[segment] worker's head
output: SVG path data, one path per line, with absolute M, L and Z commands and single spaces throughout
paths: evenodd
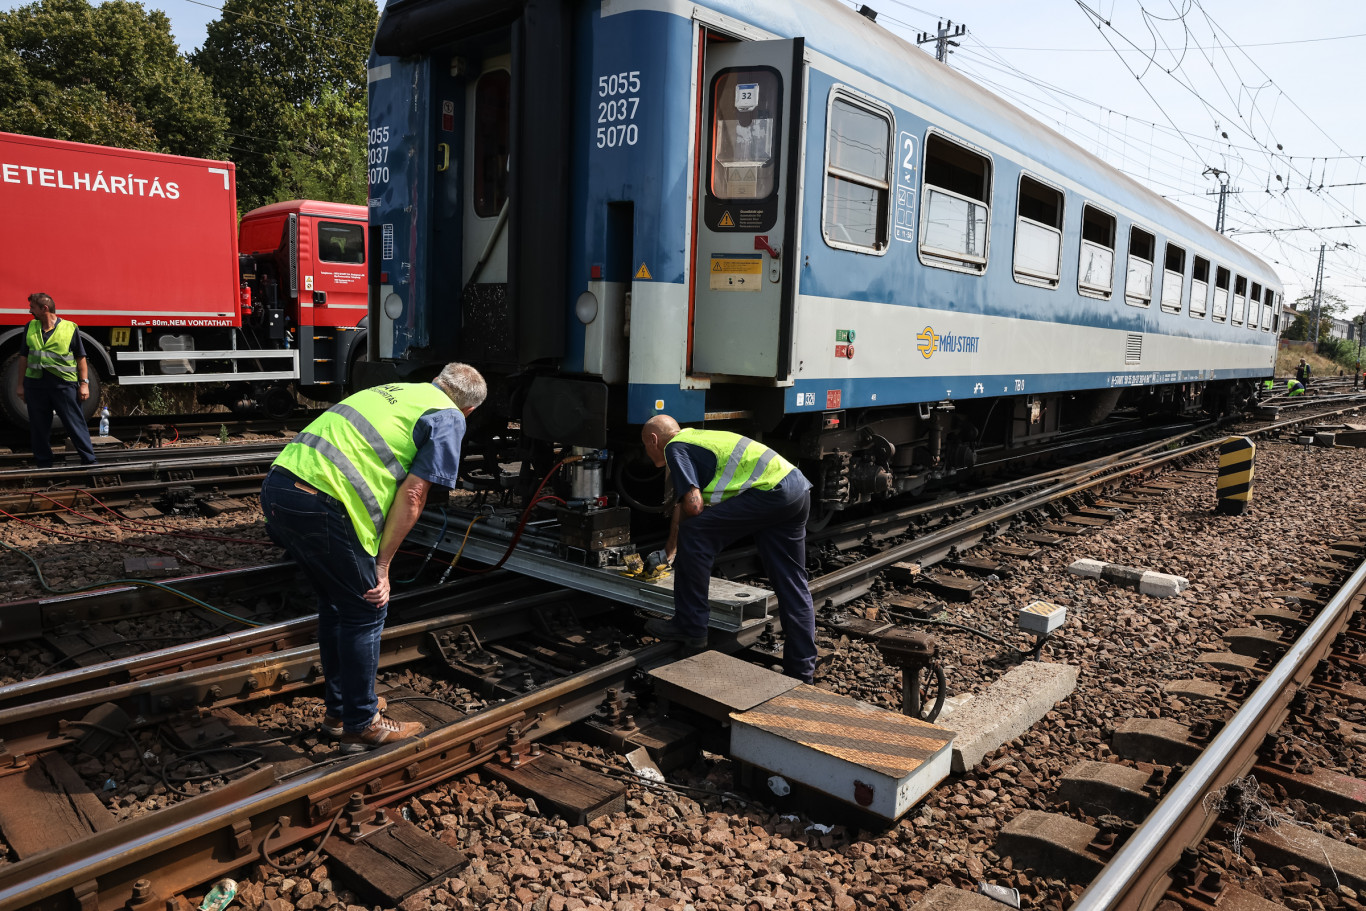
M 655 466 L 661 467 L 665 464 L 664 449 L 667 445 L 681 430 L 680 426 L 677 421 L 667 414 L 660 414 L 649 419 L 642 428 L 642 441 L 649 457 Z
M 446 365 L 434 380 L 435 384 L 446 393 L 461 411 L 467 416 L 486 399 L 487 385 L 481 374 L 473 367 L 462 363 L 454 362 Z
M 1306 360 L 1302 357 L 1299 362 L 1301 366 L 1306 364 Z
M 36 319 L 44 313 L 56 313 L 56 308 L 55 303 L 50 295 L 42 292 L 35 292 L 28 296 L 30 311 Z

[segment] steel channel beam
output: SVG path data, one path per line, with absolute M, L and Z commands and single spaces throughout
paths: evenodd
M 1169 881 L 1169 871 L 1185 847 L 1195 845 L 1217 817 L 1205 811 L 1204 798 L 1245 774 L 1255 762 L 1266 734 L 1280 726 L 1296 691 L 1302 687 L 1359 605 L 1354 604 L 1366 582 L 1366 561 L 1360 565 L 1192 765 L 1072 906 L 1071 911 L 1108 911 L 1112 909 L 1149 909 L 1160 901 Z
M 22 908 L 72 892 L 87 895 L 87 907 L 110 911 L 126 906 L 136 879 L 151 879 L 156 899 L 162 900 L 254 861 L 266 837 L 284 817 L 285 823 L 271 838 L 269 849 L 276 853 L 324 831 L 352 793 L 365 793 L 367 807 L 383 807 L 492 759 L 507 742 L 506 731 L 513 725 L 514 737 L 549 734 L 590 715 L 610 687 L 623 687 L 634 672 L 673 658 L 675 646 L 662 644 L 643 649 L 550 684 L 488 710 L 339 766 L 314 767 L 287 781 L 275 783 L 270 770 L 262 770 L 221 789 L 121 824 L 69 846 L 0 867 L 0 911 Z
M 189 710 L 208 709 L 215 705 L 231 705 L 296 692 L 322 683 L 317 644 L 310 644 L 144 680 L 136 680 L 104 688 L 74 692 L 56 698 L 0 709 L 0 733 L 4 737 L 0 768 L 19 769 L 26 758 L 56 749 L 82 736 L 82 729 L 62 730 L 59 722 L 79 719 L 95 707 L 109 702 L 119 706 L 132 716 L 153 724 Z M 385 629 L 381 638 L 380 668 L 395 667 L 427 656 L 427 635 L 469 624 L 482 639 L 494 640 L 531 632 L 530 609 L 565 600 L 568 593 L 560 589 L 484 607 Z
M 670 615 L 674 609 L 672 588 L 627 577 L 616 570 L 593 568 L 562 559 L 554 552 L 555 542 L 535 536 L 530 530 L 502 565 L 510 571 L 609 599 L 615 602 Z M 503 557 L 512 539 L 512 531 L 476 523 L 466 531 L 458 523 L 447 523 L 444 535 L 441 518 L 432 511 L 426 511 L 408 537 L 409 542 L 454 554 L 458 552 L 473 562 L 494 565 Z M 776 597 L 763 588 L 735 585 L 733 597 L 718 598 L 714 587 L 712 599 L 712 626 L 724 630 L 762 629 L 765 620 L 776 606 Z

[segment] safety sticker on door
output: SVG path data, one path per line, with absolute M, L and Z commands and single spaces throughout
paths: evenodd
M 762 273 L 763 267 L 761 254 L 731 254 L 711 254 L 710 283 L 710 290 L 734 292 L 757 292 L 763 289 Z

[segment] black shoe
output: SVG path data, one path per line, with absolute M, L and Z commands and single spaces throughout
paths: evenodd
M 669 620 L 656 618 L 647 620 L 644 626 L 646 634 L 667 642 L 677 642 L 682 643 L 689 647 L 698 649 L 705 648 L 709 642 L 707 636 L 693 637 L 685 635 Z

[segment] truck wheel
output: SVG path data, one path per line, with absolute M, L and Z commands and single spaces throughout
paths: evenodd
M 0 395 L 0 414 L 10 424 L 27 427 L 29 422 L 26 403 L 18 395 L 17 391 L 26 363 L 22 354 L 16 353 L 5 359 L 0 369 L 0 381 L 3 385 Z M 97 370 L 89 369 L 88 374 L 90 397 L 81 404 L 83 416 L 88 422 L 97 413 L 101 396 L 102 382 Z M 59 427 L 61 423 L 54 418 L 54 427 Z
M 28 427 L 28 416 L 26 404 L 18 395 L 17 389 L 25 368 L 25 360 L 21 354 L 16 353 L 4 359 L 0 372 L 0 383 L 4 384 L 0 392 L 0 412 L 7 423 L 17 426 Z
M 84 416 L 87 422 L 93 420 L 99 409 L 102 395 L 102 381 L 98 372 L 90 364 L 89 359 L 87 359 L 88 370 L 87 375 L 89 386 L 89 397 L 83 402 L 79 402 Z

